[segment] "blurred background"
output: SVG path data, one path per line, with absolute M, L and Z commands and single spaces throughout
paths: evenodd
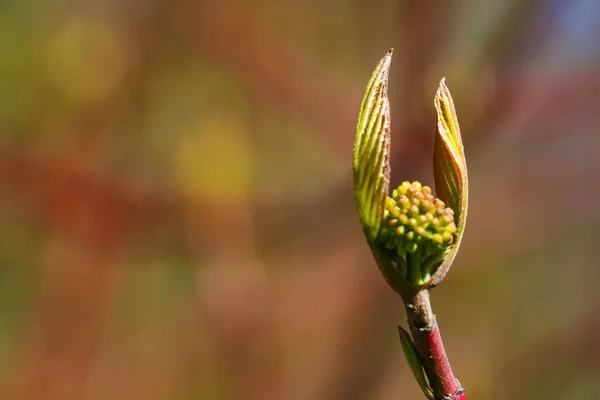
M 432 185 L 431 161 L 434 126 L 433 96 L 443 75 L 453 94 L 461 124 L 471 180 L 469 219 L 461 251 L 444 284 L 433 292 L 432 300 L 455 373 L 473 399 L 600 399 L 600 306 L 598 252 L 600 185 L 600 3 L 594 0 L 347 1 L 231 0 L 28 1 L 4 0 L 0 8 L 0 399 L 14 400 L 119 400 L 420 399 L 421 395 L 402 356 L 395 326 L 406 320 L 399 298 L 387 287 L 368 251 L 355 211 L 351 175 L 351 156 L 359 104 L 373 68 L 391 46 L 395 49 L 391 78 L 393 183 L 417 179 Z

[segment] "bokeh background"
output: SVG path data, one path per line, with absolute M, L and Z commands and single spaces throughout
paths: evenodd
M 422 398 L 402 356 L 395 327 L 405 319 L 400 301 L 382 279 L 365 243 L 355 211 L 351 177 L 351 155 L 358 109 L 365 85 L 375 65 L 391 46 L 395 49 L 390 85 L 393 137 L 393 183 L 417 179 L 432 185 L 431 160 L 434 125 L 433 96 L 442 75 L 452 90 L 462 128 L 471 181 L 469 220 L 462 248 L 449 276 L 431 296 L 455 372 L 473 399 L 600 399 L 600 275 L 597 238 L 600 233 L 600 3 L 595 0 L 346 1 L 234 0 L 94 0 L 80 1 L 4 0 L 0 5 L 0 398 L 10 400 L 122 400 L 417 399 Z

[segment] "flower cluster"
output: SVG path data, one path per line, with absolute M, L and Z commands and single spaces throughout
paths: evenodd
M 418 181 L 412 183 L 405 181 L 397 189 L 393 190 L 392 197 L 386 198 L 385 209 L 379 239 L 384 243 L 386 248 L 395 253 L 393 257 L 401 266 L 405 266 L 407 261 L 409 270 L 418 264 L 422 270 L 441 260 L 446 250 L 456 239 L 457 228 L 454 219 L 454 211 L 446 206 L 444 202 L 434 197 L 430 187 L 421 185 Z M 416 274 L 422 276 L 422 273 Z

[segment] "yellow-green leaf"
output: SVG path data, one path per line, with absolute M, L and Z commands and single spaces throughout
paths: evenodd
M 442 78 L 434 102 L 437 114 L 437 132 L 435 137 L 433 170 L 437 197 L 444 201 L 446 205 L 454 210 L 457 224 L 457 238 L 455 242 L 448 250 L 441 265 L 437 270 L 432 280 L 431 285 L 439 284 L 449 269 L 457 253 L 464 232 L 467 214 L 468 202 L 468 179 L 467 168 L 460 130 L 454 104 L 450 92 Z
M 428 383 L 415 345 L 412 340 L 409 333 L 401 327 L 399 325 L 398 327 L 401 345 L 403 352 L 411 370 L 418 384 L 426 398 L 430 400 L 434 399 L 432 391 Z
M 384 205 L 389 187 L 390 167 L 389 163 L 390 147 L 390 107 L 387 94 L 388 78 L 392 54 L 392 49 L 381 60 L 372 75 L 363 98 L 359 115 L 353 155 L 353 166 L 354 188 L 359 216 L 368 240 L 372 242 L 377 237 L 383 216 Z

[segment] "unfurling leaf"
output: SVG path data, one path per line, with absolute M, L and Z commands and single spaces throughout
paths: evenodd
M 388 78 L 392 54 L 392 49 L 380 61 L 372 75 L 363 98 L 359 115 L 353 155 L 353 167 L 354 187 L 359 217 L 368 240 L 371 244 L 378 235 L 383 217 L 384 205 L 389 187 L 390 173 L 389 157 L 390 153 L 390 107 L 387 94 Z
M 449 269 L 459 248 L 464 231 L 466 221 L 468 204 L 468 179 L 466 162 L 459 125 L 451 95 L 445 84 L 445 80 L 442 78 L 434 102 L 437 114 L 437 130 L 435 138 L 433 170 L 437 197 L 443 201 L 455 211 L 455 219 L 457 227 L 456 241 L 449 247 L 443 261 L 436 271 L 430 283 L 431 287 L 439 284 Z

